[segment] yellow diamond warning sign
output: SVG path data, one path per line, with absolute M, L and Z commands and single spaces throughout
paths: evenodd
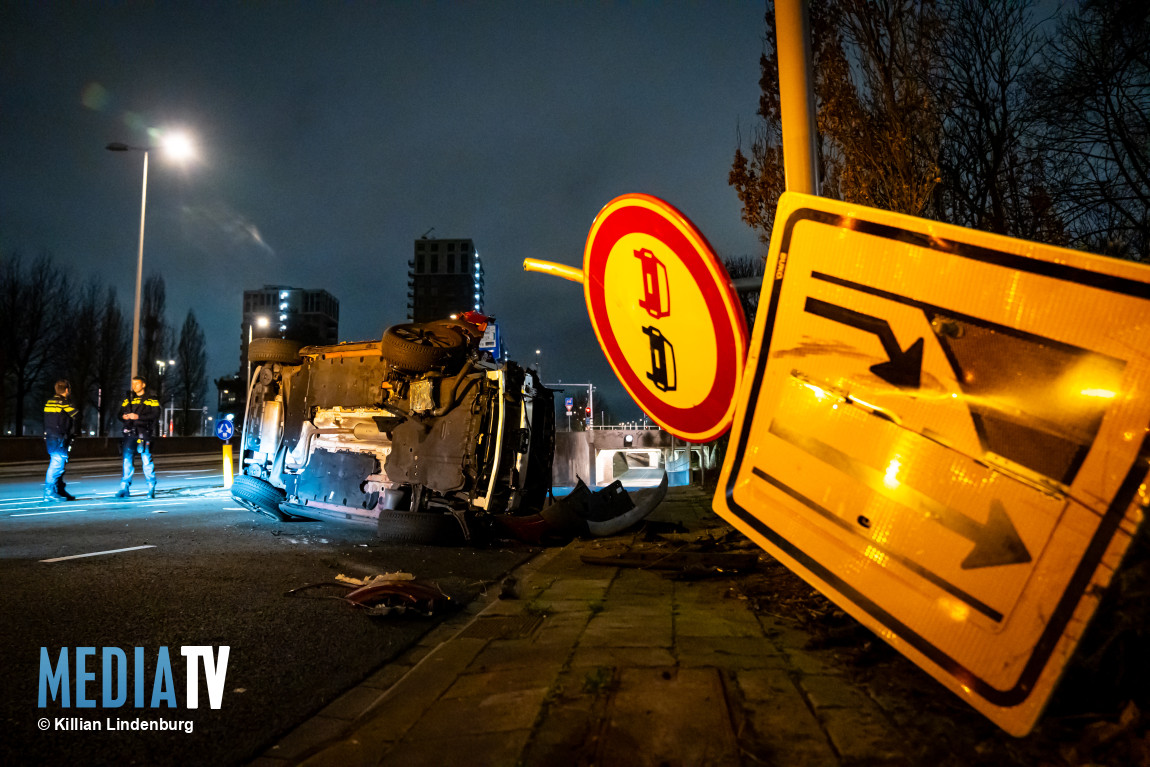
M 814 197 L 787 193 L 780 201 L 763 288 L 715 511 L 1007 731 L 1023 735 L 1033 726 L 1144 514 L 1150 441 L 1150 268 Z

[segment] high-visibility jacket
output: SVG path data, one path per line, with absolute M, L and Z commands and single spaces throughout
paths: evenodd
M 72 434 L 74 418 L 77 412 L 68 399 L 59 395 L 54 395 L 47 400 L 44 406 L 44 427 L 46 435 L 66 438 Z
M 162 413 L 159 401 L 145 390 L 144 395 L 137 395 L 133 392 L 129 392 L 120 406 L 118 416 L 122 421 L 124 435 L 147 439 L 153 435 L 157 423 L 161 417 Z M 123 420 L 126 413 L 134 413 L 138 415 L 138 419 Z

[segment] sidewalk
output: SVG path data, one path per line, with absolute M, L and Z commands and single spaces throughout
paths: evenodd
M 761 764 L 818 765 L 911 763 L 898 753 L 899 733 L 872 699 L 846 683 L 817 654 L 803 649 L 809 637 L 788 622 L 754 614 L 745 600 L 733 598 L 729 577 L 671 581 L 652 569 L 586 564 L 581 555 L 601 556 L 640 545 L 637 533 L 609 539 L 581 540 L 542 553 L 513 573 L 518 598 L 500 599 L 498 587 L 428 634 L 419 644 L 297 728 L 253 763 L 256 767 L 302 764 L 312 767 L 353 767 L 357 765 L 716 765 Z M 729 527 L 710 510 L 710 495 L 695 487 L 673 488 L 649 519 L 684 526 L 683 540 L 724 533 Z

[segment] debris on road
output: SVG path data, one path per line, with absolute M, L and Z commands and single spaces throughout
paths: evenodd
M 393 572 L 389 573 L 380 574 L 363 579 L 347 576 L 341 573 L 336 576 L 337 581 L 355 586 L 367 586 L 372 585 L 378 582 L 393 581 L 409 581 L 414 580 L 414 574 L 403 572 Z
M 409 610 L 428 617 L 432 616 L 437 608 L 451 601 L 450 597 L 439 588 L 419 583 L 413 580 L 381 580 L 373 578 L 371 584 L 362 586 L 345 595 L 345 599 L 355 605 L 366 609 L 370 616 L 385 616 L 393 613 L 402 614 Z
M 451 597 L 437 586 L 417 582 L 412 573 L 395 572 L 375 575 L 362 579 L 339 574 L 331 581 L 309 584 L 287 591 L 284 596 L 303 596 L 304 592 L 316 589 L 343 589 L 341 594 L 326 594 L 304 598 L 338 599 L 364 610 L 371 616 L 383 616 L 411 611 L 430 618 L 435 612 L 451 602 Z
M 525 516 L 501 515 L 495 519 L 511 537 L 536 545 L 562 544 L 574 538 L 605 537 L 619 534 L 643 521 L 662 501 L 666 494 L 668 479 L 665 471 L 658 486 L 639 490 L 627 491 L 619 480 L 593 492 L 577 477 L 577 484 L 570 493 L 545 508 L 539 513 Z

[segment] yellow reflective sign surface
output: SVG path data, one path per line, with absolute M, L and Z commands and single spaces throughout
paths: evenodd
M 1021 736 L 1031 729 L 1143 516 L 1150 440 L 1150 268 L 819 198 L 787 193 L 780 201 L 763 288 L 715 511 L 1007 731 Z

